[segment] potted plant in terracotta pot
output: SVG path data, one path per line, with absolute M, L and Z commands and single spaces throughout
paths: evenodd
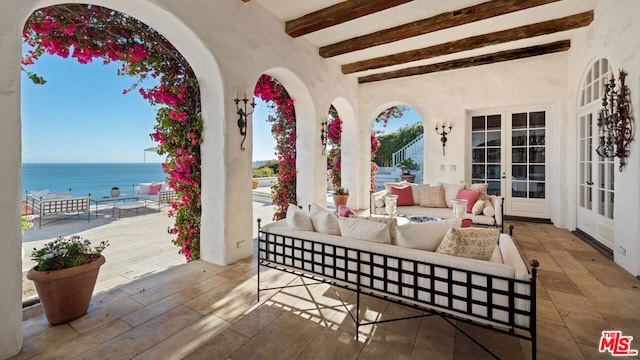
M 333 201 L 336 209 L 338 209 L 339 205 L 346 206 L 347 204 L 348 199 L 349 195 L 348 189 L 347 189 L 340 187 L 335 190 L 332 196 L 333 197 Z
M 420 168 L 418 164 L 410 158 L 406 158 L 396 165 L 402 170 L 401 179 L 410 183 L 414 183 L 416 175 L 411 173 L 411 171 L 416 171 Z
M 61 237 L 39 249 L 34 248 L 31 257 L 37 264 L 27 272 L 27 278 L 33 281 L 45 314 L 49 323 L 53 325 L 69 322 L 82 316 L 87 312 L 93 292 L 100 267 L 105 263 L 105 259 L 101 252 L 109 245 L 107 241 L 102 241 L 98 246 L 91 246 L 90 240 L 84 240 L 78 236 L 72 236 L 68 238 Z

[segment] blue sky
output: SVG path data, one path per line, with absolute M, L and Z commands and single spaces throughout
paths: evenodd
M 144 149 L 156 145 L 149 136 L 155 123 L 155 109 L 135 91 L 123 96 L 122 91 L 129 88 L 137 79 L 117 74 L 118 64 L 103 65 L 100 60 L 89 64 L 79 64 L 73 59 L 65 59 L 55 56 L 44 55 L 26 69 L 44 77 L 48 82 L 43 85 L 34 85 L 23 72 L 21 89 L 22 143 L 22 162 L 115 162 L 162 162 L 163 158 L 152 152 L 144 153 Z M 270 124 L 266 122 L 268 110 L 266 104 L 258 100 L 252 122 L 254 138 L 253 161 L 275 159 L 275 141 L 270 132 Z M 401 119 L 392 119 L 384 132 L 391 132 L 403 125 L 419 121 L 418 114 L 411 110 Z M 154 84 L 151 80 L 142 85 L 149 87 Z

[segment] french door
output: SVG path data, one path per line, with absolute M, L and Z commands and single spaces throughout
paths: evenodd
M 505 200 L 504 214 L 509 215 L 536 218 L 548 218 L 547 185 L 547 152 L 546 145 L 548 112 L 545 108 L 538 108 L 515 109 L 483 114 L 472 114 L 471 119 L 472 141 L 471 147 L 472 153 L 471 168 L 472 182 L 487 182 L 490 194 L 503 196 Z
M 598 59 L 592 63 L 586 71 L 579 97 L 578 122 L 578 142 L 577 225 L 578 230 L 587 234 L 609 249 L 613 249 L 614 229 L 614 194 L 615 162 L 611 159 L 601 157 L 594 151 L 599 143 L 597 122 L 599 112 L 602 106 L 601 101 L 604 85 L 612 75 L 607 59 Z
M 597 113 L 599 108 L 592 111 L 583 111 L 578 115 L 579 137 L 578 201 L 577 222 L 577 229 L 589 235 L 609 249 L 613 249 L 614 226 L 613 221 L 615 164 L 613 160 L 598 156 L 595 150 L 598 139 L 593 135 L 597 133 Z

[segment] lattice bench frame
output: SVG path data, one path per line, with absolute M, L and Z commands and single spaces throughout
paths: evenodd
M 60 215 L 66 215 L 70 216 L 77 215 L 79 219 L 81 213 L 88 213 L 88 222 L 90 222 L 90 197 L 75 197 L 67 198 L 45 199 L 40 196 L 34 196 L 27 193 L 26 200 L 26 207 L 31 210 L 33 215 L 38 215 L 38 225 L 41 229 L 43 218 L 47 216 Z
M 504 277 L 440 265 L 352 248 L 345 245 L 337 245 L 272 233 L 263 230 L 258 219 L 257 293 L 258 301 L 261 291 L 280 289 L 300 285 L 260 288 L 260 267 L 271 268 L 312 279 L 356 292 L 356 315 L 349 313 L 356 326 L 356 337 L 358 337 L 360 326 L 405 319 L 404 318 L 381 321 L 363 322 L 360 318 L 360 295 L 365 294 L 428 312 L 424 316 L 440 316 L 494 357 L 499 357 L 447 318 L 451 318 L 487 328 L 494 331 L 530 341 L 532 345 L 532 359 L 536 359 L 536 284 L 538 260 L 530 260 L 531 269 L 528 281 Z M 507 291 L 493 288 L 494 282 L 506 282 Z M 497 296 L 507 300 L 508 306 L 498 305 L 492 300 Z M 516 322 L 516 316 L 527 318 L 530 326 L 524 326 Z M 528 301 L 529 309 L 517 308 L 516 301 Z M 466 296 L 455 295 L 453 290 L 466 290 Z M 436 284 L 446 284 L 446 291 L 438 290 Z M 447 299 L 446 305 L 436 303 L 436 299 Z M 499 318 L 499 313 L 508 315 L 506 320 Z M 428 287 L 421 285 L 426 281 L 430 283 Z M 485 279 L 485 286 L 477 279 Z M 460 307 L 458 302 L 463 302 L 466 306 Z M 484 299 L 477 295 L 484 292 Z M 478 310 L 485 308 L 485 314 Z M 428 300 L 422 295 L 429 294 Z

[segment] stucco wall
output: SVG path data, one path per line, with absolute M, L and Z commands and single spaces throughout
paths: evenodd
M 551 105 L 547 128 L 548 132 L 547 154 L 554 154 L 558 151 L 564 151 L 558 144 L 560 125 L 566 121 L 565 103 L 567 84 L 567 53 L 558 53 L 533 58 L 418 76 L 363 85 L 359 94 L 362 132 L 368 134 L 373 120 L 380 110 L 380 104 L 395 103 L 409 104 L 421 115 L 425 130 L 425 142 L 423 174 L 425 183 L 468 181 L 470 180 L 470 126 L 469 113 L 478 110 L 501 111 L 531 105 Z M 435 123 L 452 122 L 453 128 L 448 136 L 444 156 L 440 137 L 435 131 Z M 549 199 L 565 196 L 554 185 L 554 178 L 552 174 L 548 179 L 550 183 Z M 550 216 L 554 222 L 564 222 L 563 214 L 552 210 Z M 555 174 L 556 163 L 551 159 L 548 170 Z

